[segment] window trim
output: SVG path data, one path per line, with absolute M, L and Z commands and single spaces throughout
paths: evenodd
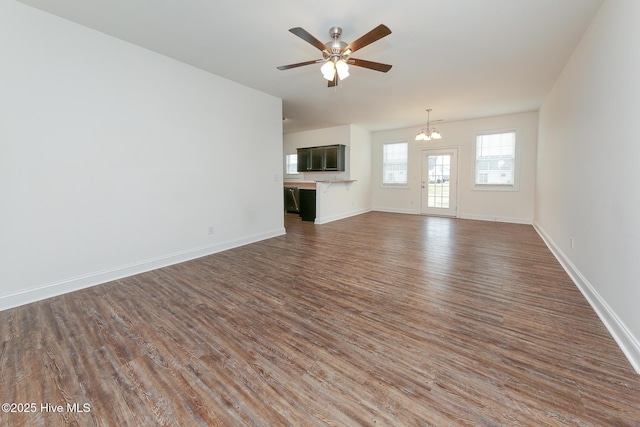
M 411 147 L 408 140 L 401 140 L 399 141 L 394 141 L 386 142 L 382 143 L 381 158 L 381 186 L 384 188 L 409 188 L 409 152 Z M 385 183 L 385 146 L 392 145 L 396 144 L 405 144 L 407 148 L 406 165 L 406 181 L 403 183 Z
M 515 192 L 519 191 L 519 174 L 520 166 L 519 155 L 520 149 L 519 144 L 521 132 L 519 128 L 504 128 L 502 129 L 497 129 L 481 131 L 476 132 L 473 144 L 472 168 L 473 172 L 471 191 L 493 191 L 498 192 L 502 191 L 509 192 Z M 481 136 L 499 134 L 503 134 L 506 133 L 515 133 L 514 159 L 513 184 L 480 184 L 476 183 L 477 167 L 477 139 Z

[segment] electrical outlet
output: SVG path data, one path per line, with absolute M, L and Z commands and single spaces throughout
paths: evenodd
M 209 226 L 208 230 L 208 234 L 211 235 L 213 235 L 215 231 L 213 226 Z
M 570 248 L 574 248 L 575 242 L 575 241 L 574 237 L 571 237 L 570 240 Z

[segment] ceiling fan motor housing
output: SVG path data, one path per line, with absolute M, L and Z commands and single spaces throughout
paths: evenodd
M 324 54 L 325 59 L 331 59 L 334 63 L 341 59 L 345 60 L 349 57 L 344 50 L 348 45 L 340 39 L 343 30 L 339 27 L 331 27 L 329 31 L 332 41 L 327 42 L 325 45 L 327 49 L 328 53 Z

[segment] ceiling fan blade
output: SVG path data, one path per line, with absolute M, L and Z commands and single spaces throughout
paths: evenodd
M 301 27 L 290 28 L 289 31 L 314 46 L 318 49 L 322 51 L 328 50 L 327 49 L 324 43 L 323 43 Z
M 382 38 L 390 34 L 391 34 L 391 30 L 383 24 L 381 24 L 375 28 L 355 41 L 348 45 L 346 49 L 350 49 L 352 53 Z
M 307 61 L 298 63 L 280 66 L 277 67 L 278 70 L 285 70 L 302 66 L 314 64 L 320 62 L 317 60 L 310 60 L 312 61 Z
M 370 69 L 377 71 L 384 72 L 388 72 L 392 67 L 392 65 L 386 64 L 370 61 L 359 59 L 354 58 L 350 58 L 347 62 L 353 65 Z

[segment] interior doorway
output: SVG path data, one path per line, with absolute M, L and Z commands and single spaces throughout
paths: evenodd
M 428 215 L 448 216 L 457 217 L 457 156 L 458 152 L 457 148 L 448 148 L 446 149 L 431 149 L 422 151 L 421 196 L 421 213 Z

